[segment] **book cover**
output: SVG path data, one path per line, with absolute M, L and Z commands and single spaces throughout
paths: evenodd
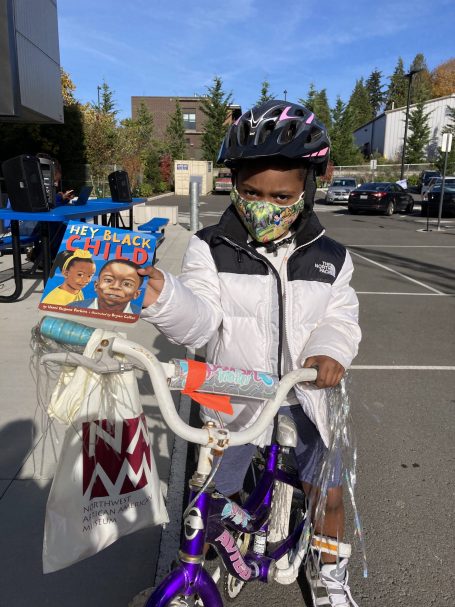
M 57 255 L 54 262 L 38 309 L 49 312 L 110 321 L 116 323 L 133 323 L 138 320 L 145 292 L 147 277 L 141 277 L 136 270 L 151 264 L 154 256 L 156 240 L 152 235 L 116 228 L 78 222 L 69 222 Z

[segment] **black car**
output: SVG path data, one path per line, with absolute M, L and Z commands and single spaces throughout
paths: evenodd
M 411 195 L 398 184 L 391 182 L 372 182 L 361 185 L 350 193 L 348 203 L 348 211 L 353 214 L 360 212 L 374 211 L 381 212 L 389 216 L 398 211 L 411 213 L 414 205 L 414 201 Z
M 424 186 L 428 186 L 429 182 L 432 177 L 441 177 L 441 173 L 439 171 L 435 170 L 425 170 L 420 173 L 419 178 L 419 190 L 422 195 Z
M 442 183 L 437 183 L 428 192 L 427 200 L 422 200 L 421 213 L 422 216 L 439 216 L 439 208 L 441 193 L 441 189 Z M 455 216 L 455 178 L 449 178 L 445 180 L 443 197 L 442 212 L 442 216 L 449 217 Z

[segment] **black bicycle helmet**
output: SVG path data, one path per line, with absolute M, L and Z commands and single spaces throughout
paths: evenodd
M 305 160 L 314 167 L 316 174 L 321 175 L 325 173 L 329 157 L 330 147 L 330 141 L 326 128 L 312 112 L 303 106 L 280 100 L 272 100 L 255 107 L 245 113 L 231 125 L 221 146 L 218 158 L 219 163 L 223 162 L 227 167 L 235 167 L 240 160 L 253 159 L 271 156 Z

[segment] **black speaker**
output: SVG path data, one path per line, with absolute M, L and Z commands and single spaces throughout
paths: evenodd
M 5 181 L 6 187 L 12 210 L 22 212 L 41 212 L 49 210 L 48 200 L 38 157 L 30 155 L 21 155 L 10 159 L 2 163 L 2 171 Z
M 108 178 L 112 201 L 115 202 L 131 202 L 132 198 L 131 191 L 128 174 L 126 171 L 118 170 L 109 174 Z
M 56 189 L 54 185 L 55 173 L 54 164 L 52 160 L 41 156 L 38 156 L 39 161 L 47 198 L 49 208 L 52 208 L 56 206 Z

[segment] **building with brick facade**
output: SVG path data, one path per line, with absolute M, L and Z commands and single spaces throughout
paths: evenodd
M 132 114 L 132 119 L 136 118 L 139 107 L 143 103 L 152 115 L 154 120 L 154 130 L 155 136 L 159 139 L 164 139 L 171 115 L 175 112 L 177 100 L 179 102 L 182 111 L 185 129 L 185 133 L 187 148 L 187 158 L 197 160 L 202 158 L 201 140 L 206 117 L 200 108 L 201 97 L 177 97 L 155 96 L 131 96 Z M 230 122 L 235 121 L 241 114 L 241 106 L 233 104 L 230 107 Z

